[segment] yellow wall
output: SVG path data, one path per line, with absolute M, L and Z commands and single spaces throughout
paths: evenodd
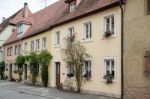
M 36 48 L 36 41 L 38 39 L 40 39 L 40 49 L 36 51 L 39 52 L 42 50 L 43 50 L 42 47 L 42 38 L 46 37 L 47 39 L 47 43 L 46 48 L 50 53 L 51 51 L 50 50 L 51 46 L 51 42 L 50 37 L 51 39 L 50 35 L 51 36 L 49 31 L 48 31 L 46 32 L 45 32 L 41 34 L 35 36 L 22 40 L 22 50 L 23 48 L 22 54 L 25 55 L 29 54 L 31 51 L 31 41 L 34 41 L 35 43 L 34 44 L 34 48 Z M 25 46 L 23 45 L 26 43 L 28 43 L 28 49 L 26 54 L 26 51 L 24 49 Z M 40 82 L 41 82 L 41 78 L 40 74 L 39 74 L 38 78 L 37 76 L 37 81 Z M 28 76 L 30 73 L 29 68 L 28 70 Z M 50 68 L 50 64 L 49 66 L 49 71 L 50 71 L 51 71 Z M 49 76 L 49 84 L 50 82 L 50 78 L 51 77 Z M 40 72 L 38 73 L 40 73 L 42 72 L 39 70 Z M 50 75 L 50 72 L 49 73 L 49 74 Z
M 121 68 L 121 62 L 120 64 L 121 56 L 121 25 L 120 20 L 121 18 L 120 9 L 117 7 L 110 10 L 104 11 L 100 13 L 83 18 L 76 21 L 71 22 L 55 28 L 52 30 L 51 31 L 50 37 L 52 37 L 51 39 L 52 47 L 51 52 L 53 56 L 53 59 L 51 64 L 52 68 L 51 73 L 52 71 L 51 78 L 51 84 L 52 86 L 56 86 L 55 72 L 55 62 L 61 62 L 61 83 L 63 83 L 66 78 L 66 71 L 67 71 L 65 63 L 63 60 L 62 56 L 61 49 L 63 46 L 64 39 L 68 32 L 68 28 L 73 27 L 74 27 L 75 33 L 77 33 L 77 40 L 80 40 L 85 48 L 86 48 L 87 52 L 91 57 L 92 65 L 92 79 L 89 81 L 85 83 L 83 83 L 83 85 L 82 89 L 87 91 L 100 93 L 105 95 L 105 93 L 110 93 L 111 95 L 115 95 L 120 96 L 121 92 L 121 72 L 120 74 Z M 104 57 L 115 57 L 116 59 L 116 78 L 113 84 L 107 85 L 103 79 L 102 74 L 102 61 Z M 115 33 L 116 33 L 115 37 L 110 38 L 106 39 L 103 39 L 103 17 L 112 13 L 113 13 L 114 13 L 115 19 Z M 92 40 L 89 42 L 83 42 L 83 24 L 90 21 L 92 24 Z M 54 35 L 56 31 L 60 31 L 61 39 L 61 46 L 59 47 L 54 47 Z

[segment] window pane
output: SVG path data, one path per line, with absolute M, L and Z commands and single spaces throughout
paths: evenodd
M 106 32 L 109 31 L 110 31 L 110 18 L 106 18 Z
M 112 16 L 111 19 L 111 29 L 113 30 L 111 30 L 114 35 L 114 16 Z

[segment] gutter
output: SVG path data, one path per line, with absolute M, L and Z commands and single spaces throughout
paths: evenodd
M 120 4 L 121 14 L 121 99 L 125 98 L 124 97 L 124 65 L 123 67 L 124 62 L 123 58 L 124 50 L 124 10 L 123 6 L 125 2 L 123 1 L 125 0 L 120 0 Z

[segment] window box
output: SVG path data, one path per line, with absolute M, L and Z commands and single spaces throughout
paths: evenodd
M 14 74 L 17 74 L 19 72 L 16 70 L 15 69 Z
M 108 31 L 104 33 L 104 37 L 106 38 L 111 37 L 113 33 L 110 31 Z
M 74 74 L 72 73 L 68 73 L 70 74 L 67 74 L 68 79 L 69 78 L 74 77 Z
M 88 72 L 87 73 L 83 75 L 83 78 L 88 81 L 91 80 L 91 72 L 92 71 Z
M 113 83 L 113 75 L 108 73 L 109 74 L 104 75 L 104 77 L 102 77 L 106 80 L 106 84 L 110 84 Z

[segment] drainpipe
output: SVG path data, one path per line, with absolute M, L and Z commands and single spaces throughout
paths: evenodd
M 121 99 L 123 99 L 124 91 L 124 71 L 123 67 L 124 68 L 123 64 L 123 60 L 124 46 L 124 41 L 123 43 L 124 39 L 124 7 L 123 9 L 124 0 L 119 0 L 120 2 L 121 16 Z

